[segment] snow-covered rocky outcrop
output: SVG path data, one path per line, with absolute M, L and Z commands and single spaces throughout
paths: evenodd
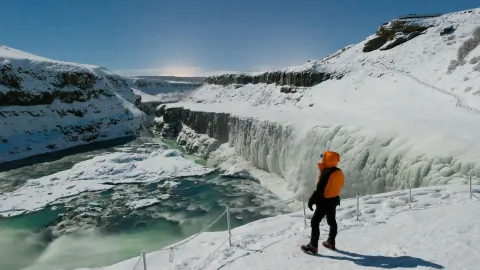
M 59 150 L 78 145 L 121 137 L 134 136 L 146 133 L 145 127 L 146 121 L 145 114 L 134 105 L 137 97 L 123 78 L 101 67 L 64 62 L 52 60 L 27 53 L 0 45 L 0 163 L 16 160 L 38 154 Z
M 259 169 L 281 176 L 287 189 L 294 193 L 308 193 L 313 188 L 317 173 L 316 161 L 328 142 L 331 149 L 339 152 L 342 157 L 340 164 L 346 175 L 344 196 L 382 192 L 409 186 L 424 186 L 448 182 L 454 177 L 480 176 L 480 145 L 478 140 L 480 115 L 480 72 L 478 67 L 480 56 L 479 35 L 480 9 L 443 15 L 435 18 L 398 20 L 385 24 L 373 35 L 358 44 L 349 46 L 322 60 L 309 62 L 303 66 L 268 72 L 226 75 L 207 78 L 207 82 L 182 103 L 169 105 L 160 113 L 165 123 L 182 123 L 197 132 L 227 143 L 208 155 L 211 162 L 234 164 L 242 159 Z M 314 74 L 330 74 L 313 86 L 305 81 L 305 75 Z M 222 119 L 222 129 L 217 122 L 207 120 Z

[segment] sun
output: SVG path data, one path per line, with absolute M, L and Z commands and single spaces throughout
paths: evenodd
M 159 69 L 158 71 L 159 75 L 168 76 L 187 77 L 191 77 L 200 76 L 201 74 L 201 69 L 195 66 L 181 65 L 173 65 L 171 66 L 167 66 Z

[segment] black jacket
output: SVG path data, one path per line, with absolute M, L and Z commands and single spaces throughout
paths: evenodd
M 330 178 L 330 175 L 335 171 L 339 170 L 339 168 L 335 167 L 331 167 L 333 168 L 327 168 L 322 170 L 319 181 L 317 183 L 316 189 L 308 201 L 314 204 L 328 204 L 332 203 L 336 205 L 340 205 L 340 198 L 339 196 L 332 198 L 325 198 L 324 195 L 325 189 L 327 185 Z

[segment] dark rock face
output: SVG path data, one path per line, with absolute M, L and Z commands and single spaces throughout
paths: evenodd
M 442 30 L 440 33 L 441 36 L 453 34 L 455 31 L 456 30 L 454 26 L 453 25 L 448 27 L 447 27 L 443 29 Z
M 4 85 L 10 88 L 16 89 L 20 89 L 22 79 L 14 73 L 12 72 L 13 68 L 10 62 L 0 62 L 0 85 Z
M 314 70 L 307 70 L 309 71 L 293 72 L 278 71 L 266 72 L 260 75 L 238 74 L 228 74 L 210 77 L 206 78 L 206 83 L 211 84 L 223 85 L 236 84 L 244 85 L 247 84 L 254 84 L 263 83 L 270 84 L 275 83 L 279 85 L 287 85 L 303 87 L 310 87 L 330 79 L 340 79 L 343 75 L 332 73 L 321 72 Z
M 378 49 L 383 50 L 387 50 L 391 49 L 408 41 L 424 33 L 424 31 L 433 26 L 420 23 L 414 21 L 402 20 L 397 20 L 390 23 L 383 24 L 376 32 L 376 37 L 370 40 L 366 43 L 364 47 L 363 52 L 370 52 L 374 51 Z M 390 41 L 393 41 L 383 48 L 382 47 Z
M 156 110 L 158 106 L 162 105 L 162 102 L 160 101 L 150 101 L 148 102 L 139 102 L 139 104 L 137 106 L 138 108 L 148 115 L 154 115 L 156 114 Z
M 198 87 L 202 85 L 202 83 L 172 83 L 165 81 L 157 79 L 141 78 L 136 78 L 133 82 L 136 87 L 145 88 L 194 88 Z
M 58 86 L 59 88 L 63 88 L 67 86 L 75 86 L 81 89 L 82 90 L 86 90 L 93 87 L 95 84 L 98 78 L 95 74 L 78 72 L 63 72 L 59 74 L 59 82 Z
M 194 130 L 196 133 L 205 134 L 220 141 L 222 143 L 228 142 L 228 137 L 230 114 L 226 113 L 202 112 L 189 110 L 182 107 L 173 107 L 164 109 L 163 119 L 166 124 L 175 123 L 186 125 Z M 181 128 L 175 130 L 174 136 L 176 137 Z
M 110 98 L 112 94 L 102 90 L 94 91 L 74 91 L 68 92 L 56 91 L 50 92 L 28 93 L 21 91 L 14 90 L 3 93 L 0 92 L 0 106 L 9 106 L 13 105 L 22 106 L 47 105 L 52 103 L 56 99 L 64 103 L 72 103 L 76 101 L 81 102 L 87 101 L 91 99 L 98 99 L 102 95 Z

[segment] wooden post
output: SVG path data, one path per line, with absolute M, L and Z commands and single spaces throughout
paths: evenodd
M 142 251 L 142 258 L 143 262 L 144 270 L 147 270 L 146 256 L 146 252 L 144 251 Z
M 304 223 L 305 227 L 307 226 L 306 217 L 305 201 L 303 194 L 302 196 L 303 212 Z
M 356 195 L 357 199 L 357 204 L 356 219 L 358 222 L 359 218 L 359 195 L 357 191 Z
M 230 216 L 230 212 L 228 204 L 226 209 L 227 213 L 227 224 L 228 228 L 229 242 L 230 247 L 232 246 L 231 235 L 231 231 Z

